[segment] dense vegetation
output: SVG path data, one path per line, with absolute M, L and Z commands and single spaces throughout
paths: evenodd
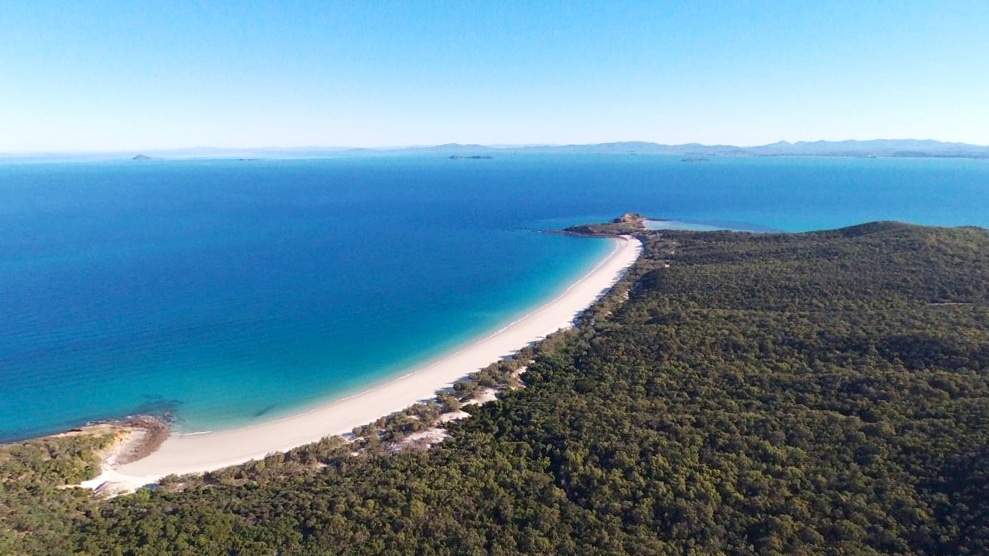
M 634 213 L 627 213 L 607 223 L 580 225 L 567 228 L 565 232 L 581 235 L 587 235 L 596 236 L 600 235 L 611 236 L 628 234 L 629 235 L 634 235 L 645 231 L 645 226 L 646 218 L 640 214 Z
M 524 377 L 526 388 L 504 392 L 499 402 L 469 409 L 473 418 L 450 426 L 451 438 L 428 450 L 352 452 L 353 446 L 334 439 L 198 479 L 172 478 L 163 489 L 67 509 L 58 522 L 41 520 L 18 532 L 25 552 L 107 554 L 313 554 L 331 553 L 506 554 L 846 553 L 989 554 L 989 390 L 989 232 L 977 229 L 940 229 L 881 223 L 835 231 L 795 235 L 773 234 L 658 232 L 646 234 L 646 254 L 626 279 L 627 303 L 614 296 L 585 317 L 585 325 L 538 352 Z M 77 495 L 38 487 L 39 499 Z
M 109 446 L 117 435 L 107 429 L 84 434 L 71 433 L 7 445 L 0 445 L 0 541 L 0 554 L 46 553 L 48 545 L 62 543 L 72 532 L 72 521 L 93 507 L 94 502 L 88 491 L 77 489 L 58 489 L 60 485 L 73 484 L 97 476 L 99 468 L 99 451 Z

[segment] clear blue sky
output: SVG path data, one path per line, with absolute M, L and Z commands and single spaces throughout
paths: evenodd
M 7 0 L 0 3 L 0 152 L 139 150 L 182 147 L 402 146 L 453 142 L 493 144 L 590 143 L 625 140 L 684 143 L 755 145 L 783 140 L 925 138 L 989 145 L 989 0 L 892 1 L 848 0 L 623 2 L 619 1 L 372 1 L 83 1 Z

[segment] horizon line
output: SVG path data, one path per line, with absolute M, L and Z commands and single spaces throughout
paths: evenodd
M 491 144 L 450 142 L 433 144 L 418 144 L 383 146 L 343 146 L 321 145 L 281 146 L 208 146 L 137 148 L 123 148 L 100 150 L 56 150 L 8 151 L 0 152 L 0 157 L 38 157 L 63 155 L 82 156 L 117 155 L 139 155 L 149 153 L 178 153 L 194 151 L 240 152 L 289 151 L 327 151 L 336 152 L 359 151 L 384 152 L 449 148 L 478 148 L 498 150 L 552 148 L 570 148 L 633 145 L 673 148 L 710 148 L 755 149 L 778 146 L 783 147 L 788 146 L 896 142 L 930 143 L 945 146 L 989 148 L 989 145 L 934 139 L 901 138 L 897 139 L 884 138 L 830 140 L 825 139 L 792 141 L 782 140 L 770 143 L 751 145 L 737 145 L 725 143 L 712 144 L 695 142 L 681 143 L 663 143 L 641 140 L 625 140 L 588 143 L 521 143 L 517 144 L 495 143 Z

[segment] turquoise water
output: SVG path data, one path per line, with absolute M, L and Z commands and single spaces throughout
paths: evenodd
M 666 230 L 697 231 L 701 232 L 708 231 L 718 231 L 722 230 L 741 231 L 761 231 L 759 230 L 748 229 L 744 227 L 734 227 L 729 224 L 722 225 L 716 224 L 708 224 L 697 222 L 685 222 L 674 220 L 645 220 L 644 225 L 647 230 Z
M 597 262 L 611 248 L 606 241 L 540 233 L 546 229 L 606 219 L 631 211 L 690 224 L 760 230 L 804 231 L 888 218 L 926 224 L 989 226 L 989 160 L 715 158 L 707 164 L 682 164 L 675 156 L 504 155 L 488 161 L 406 156 L 307 160 L 0 163 L 0 439 L 13 439 L 50 432 L 90 421 L 146 411 L 172 413 L 180 430 L 209 430 L 275 417 L 315 402 L 351 393 L 497 328 L 554 295 Z

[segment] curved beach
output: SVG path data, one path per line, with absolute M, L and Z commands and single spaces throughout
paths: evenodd
M 187 435 L 173 434 L 155 452 L 140 460 L 108 469 L 98 478 L 87 483 L 101 484 L 105 482 L 135 487 L 154 482 L 167 475 L 205 472 L 262 458 L 273 452 L 281 452 L 319 440 L 325 436 L 350 432 L 354 427 L 365 424 L 422 400 L 433 398 L 437 391 L 478 370 L 559 329 L 571 326 L 574 318 L 606 292 L 638 257 L 642 248 L 641 242 L 631 237 L 614 239 L 615 247 L 597 266 L 551 301 L 494 333 L 424 366 L 358 394 L 282 419 L 234 429 Z

